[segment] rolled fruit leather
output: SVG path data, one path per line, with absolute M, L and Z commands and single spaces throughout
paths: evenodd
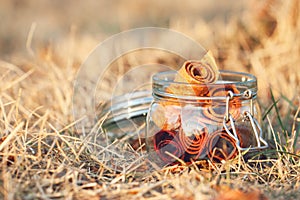
M 162 129 L 154 137 L 154 148 L 160 157 L 164 162 L 172 160 L 168 154 L 166 156 L 163 152 L 167 150 L 174 150 L 175 157 L 180 154 L 179 158 L 187 162 L 191 160 L 197 160 L 201 154 L 207 154 L 212 161 L 218 162 L 224 159 L 226 160 L 234 158 L 238 152 L 235 140 L 228 135 L 225 130 L 217 130 L 209 134 L 205 124 L 210 125 L 222 125 L 226 111 L 224 105 L 225 99 L 219 106 L 217 102 L 211 100 L 206 100 L 203 105 L 205 108 L 195 115 L 191 112 L 188 120 L 182 120 L 182 116 L 187 114 L 182 112 L 182 107 L 179 102 L 174 101 L 164 101 L 157 104 L 152 113 L 152 119 L 157 126 Z M 210 51 L 208 52 L 201 61 L 186 61 L 176 74 L 174 80 L 175 84 L 171 84 L 166 88 L 166 92 L 174 94 L 176 100 L 176 95 L 184 96 L 215 97 L 226 97 L 229 90 L 235 94 L 240 94 L 239 90 L 233 85 L 228 84 L 224 85 L 220 84 L 213 85 L 219 78 L 220 73 Z M 240 113 L 241 102 L 238 98 L 234 98 L 229 104 L 230 109 L 230 113 L 235 119 Z M 186 122 L 195 124 L 202 129 L 197 129 L 185 131 L 183 127 Z M 188 83 L 191 85 L 183 84 L 176 84 L 179 83 Z M 247 140 L 239 136 L 240 139 Z M 167 144 L 172 144 L 171 147 Z
M 183 65 L 178 71 L 175 77 L 174 82 L 185 83 L 191 83 L 191 85 L 181 84 L 170 84 L 166 89 L 167 92 L 175 95 L 200 96 L 207 96 L 209 93 L 208 89 L 207 84 L 215 83 L 219 77 L 219 71 L 215 61 L 210 51 L 208 51 L 200 61 L 186 61 Z M 176 101 L 160 102 L 157 106 L 157 111 L 153 112 L 153 116 L 152 117 L 157 126 L 163 129 L 175 129 L 179 126 L 180 120 L 180 107 L 179 102 Z

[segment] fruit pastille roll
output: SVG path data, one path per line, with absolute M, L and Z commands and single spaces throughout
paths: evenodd
M 201 60 L 190 60 L 186 61 L 183 65 L 178 71 L 175 77 L 174 82 L 176 82 L 168 87 L 168 92 L 179 95 L 202 96 L 206 96 L 208 92 L 207 84 L 215 83 L 218 79 L 220 74 L 218 68 L 214 59 L 211 52 L 208 51 Z M 178 82 L 185 83 L 189 83 L 192 85 L 182 84 L 177 84 Z

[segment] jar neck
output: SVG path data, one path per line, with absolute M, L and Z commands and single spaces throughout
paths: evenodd
M 237 72 L 224 71 L 220 71 L 220 79 L 216 83 L 212 84 L 193 84 L 182 82 L 178 82 L 174 81 L 177 71 L 165 71 L 157 74 L 153 76 L 152 87 L 153 97 L 156 99 L 161 99 L 166 98 L 171 100 L 173 99 L 177 101 L 179 100 L 184 101 L 202 101 L 204 102 L 208 100 L 225 101 L 227 97 L 229 91 L 231 91 L 233 95 L 233 98 L 238 98 L 246 100 L 248 99 L 245 93 L 249 91 L 252 96 L 251 99 L 255 99 L 257 94 L 257 82 L 256 77 L 250 74 Z

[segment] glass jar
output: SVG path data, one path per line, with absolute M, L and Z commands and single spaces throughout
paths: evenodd
M 146 145 L 149 157 L 153 161 L 161 165 L 168 165 L 183 162 L 190 162 L 204 159 L 208 159 L 215 163 L 217 163 L 235 158 L 239 152 L 246 150 L 251 151 L 265 148 L 269 145 L 262 138 L 262 132 L 259 123 L 261 120 L 261 113 L 256 99 L 257 95 L 257 81 L 255 76 L 245 73 L 226 71 L 220 71 L 220 80 L 213 84 L 204 85 L 198 84 L 191 84 L 183 82 L 174 82 L 177 71 L 166 71 L 154 75 L 152 79 L 152 91 L 153 99 L 147 116 L 146 139 Z

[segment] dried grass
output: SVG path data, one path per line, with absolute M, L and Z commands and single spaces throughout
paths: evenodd
M 36 51 L 30 49 L 30 37 L 27 45 L 32 55 L 30 59 L 19 57 L 10 62 L 0 61 L 1 81 L 0 98 L 0 154 L 1 158 L 0 175 L 0 199 L 216 199 L 300 199 L 300 160 L 299 117 L 300 101 L 299 91 L 300 77 L 298 62 L 300 62 L 300 41 L 298 36 L 300 29 L 300 5 L 297 0 L 281 1 L 272 0 L 262 4 L 252 1 L 239 18 L 233 16 L 226 26 L 218 20 L 208 23 L 200 19 L 193 25 L 189 24 L 188 20 L 175 18 L 171 20 L 169 26 L 193 37 L 199 41 L 207 41 L 206 47 L 213 50 L 222 68 L 251 72 L 258 77 L 262 110 L 265 117 L 264 124 L 266 136 L 270 141 L 272 148 L 247 160 L 242 157 L 219 165 L 206 164 L 207 168 L 200 168 L 201 163 L 194 163 L 189 166 L 174 166 L 160 169 L 145 158 L 142 151 L 136 151 L 124 140 L 118 140 L 106 146 L 96 141 L 98 137 L 103 139 L 104 133 L 100 132 L 92 136 L 84 134 L 84 130 L 79 132 L 74 128 L 75 123 L 72 116 L 72 101 L 73 81 L 80 64 L 88 52 L 76 51 L 76 49 L 88 49 L 94 41 L 83 37 L 75 37 L 72 32 L 60 45 L 47 46 Z M 175 62 L 172 58 L 153 58 L 157 62 Z M 214 40 L 207 40 L 211 33 L 215 33 Z M 96 124 L 95 129 L 99 128 Z

